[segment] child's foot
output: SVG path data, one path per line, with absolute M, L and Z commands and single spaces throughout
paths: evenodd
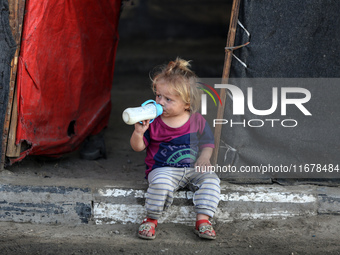
M 216 234 L 212 226 L 210 221 L 208 220 L 202 219 L 204 220 L 200 220 L 196 221 L 196 225 L 195 232 L 200 238 L 211 239 L 216 239 Z
M 145 218 L 139 228 L 138 235 L 140 238 L 144 239 L 148 239 L 150 240 L 155 239 L 156 236 L 155 229 L 157 226 L 157 220 L 149 218 Z

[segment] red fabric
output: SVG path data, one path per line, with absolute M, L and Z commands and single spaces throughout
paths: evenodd
M 20 159 L 28 155 L 44 155 L 57 156 L 75 150 L 88 135 L 100 132 L 108 123 L 111 106 L 110 102 L 116 49 L 118 41 L 118 25 L 121 0 L 43 0 L 27 0 L 24 21 L 21 49 L 18 66 L 17 86 L 18 90 L 18 122 L 16 143 L 25 140 L 31 145 L 30 149 L 22 153 Z M 74 134 L 71 126 L 74 122 Z

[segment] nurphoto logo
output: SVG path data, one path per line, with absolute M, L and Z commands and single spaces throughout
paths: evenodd
M 208 93 L 206 94 L 202 94 L 201 97 L 201 113 L 202 115 L 206 115 L 207 113 L 207 95 L 208 94 L 211 97 L 216 107 L 217 105 L 216 101 L 214 97 L 209 90 L 205 89 L 201 87 L 197 87 L 205 92 Z M 211 90 L 216 96 L 218 99 L 221 106 L 222 106 L 222 101 L 219 95 L 215 89 L 211 86 L 207 84 L 201 82 L 197 82 L 200 84 Z
M 253 114 L 259 116 L 267 116 L 273 114 L 277 109 L 280 102 L 281 111 L 280 116 L 287 116 L 287 105 L 294 105 L 306 116 L 310 116 L 312 115 L 305 106 L 305 104 L 310 101 L 311 97 L 310 91 L 304 88 L 296 87 L 280 87 L 280 96 L 279 98 L 277 86 L 272 88 L 271 98 L 267 100 L 272 102 L 270 109 L 255 109 L 253 101 L 253 87 L 247 87 L 247 106 L 249 111 Z M 268 124 L 273 127 L 278 123 L 280 123 L 282 127 L 295 127 L 298 125 L 298 121 L 294 119 L 269 119 L 271 118 L 262 119 L 258 118 L 258 119 L 243 120 L 237 122 L 232 119 L 229 120 L 225 119 L 213 119 L 213 126 L 229 124 L 232 127 L 238 125 L 258 128 Z M 233 115 L 245 115 L 245 96 L 242 90 L 235 85 L 227 84 L 215 84 L 213 89 L 213 87 L 203 83 L 200 83 L 211 90 L 217 96 L 222 106 L 222 102 L 217 92 L 214 88 L 223 89 L 229 90 L 233 102 L 232 105 Z M 201 100 L 201 115 L 207 115 L 207 95 L 202 93 Z M 212 98 L 217 107 L 217 103 L 213 95 L 206 89 L 200 88 Z M 299 98 L 288 98 L 288 94 L 299 95 Z

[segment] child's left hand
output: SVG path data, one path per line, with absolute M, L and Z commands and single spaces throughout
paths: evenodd
M 208 170 L 208 166 L 211 166 L 210 159 L 210 158 L 199 157 L 196 162 L 195 164 L 195 168 L 198 167 L 204 168 L 202 169 L 206 171 Z
M 195 164 L 195 169 L 200 168 L 200 172 L 208 172 L 210 171 L 209 166 L 211 166 L 211 164 L 210 160 L 213 150 L 212 148 L 208 147 L 207 147 L 203 149 L 200 156 L 197 160 Z

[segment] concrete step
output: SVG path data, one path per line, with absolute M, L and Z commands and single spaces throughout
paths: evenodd
M 113 224 L 140 223 L 145 216 L 144 202 L 147 186 L 146 182 L 118 182 L 114 183 L 103 180 L 75 179 L 49 178 L 50 179 L 14 176 L 10 174 L 2 173 L 0 177 L 0 221 L 15 222 L 25 222 L 51 224 L 69 224 L 73 225 L 84 224 Z M 237 185 L 222 181 L 221 201 L 214 221 L 223 223 L 237 220 L 286 218 L 296 216 L 308 216 L 322 214 L 340 214 L 340 188 L 311 185 L 281 186 L 276 184 L 254 185 Z M 173 204 L 160 220 L 159 223 L 172 223 L 193 224 L 195 218 L 192 201 L 193 193 L 185 190 L 176 192 Z

